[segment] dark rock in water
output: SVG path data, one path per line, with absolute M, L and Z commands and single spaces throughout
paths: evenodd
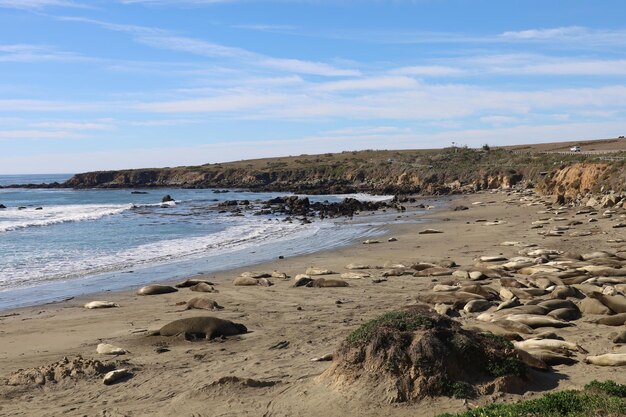
M 18 210 L 23 210 L 27 208 L 24 206 L 20 206 L 19 205 Z
M 0 209 L 6 209 L 6 206 L 2 204 L 0 204 Z
M 235 200 L 228 200 L 218 204 L 218 207 L 226 207 L 237 206 L 238 204 L 239 203 Z
M 148 192 L 142 191 L 132 191 L 131 194 L 148 194 Z
M 165 196 L 162 199 L 162 201 L 163 203 L 168 202 L 174 201 L 174 200 L 169 194 Z
M 462 205 L 458 205 L 453 208 L 453 211 L 462 211 L 470 209 L 466 206 Z
M 42 207 L 39 207 L 35 208 L 35 210 L 43 210 L 43 208 Z
M 213 192 L 214 194 L 227 193 L 230 191 L 228 190 L 214 190 Z

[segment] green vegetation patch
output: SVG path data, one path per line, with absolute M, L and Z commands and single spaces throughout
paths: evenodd
M 554 393 L 548 393 L 537 399 L 522 401 L 512 404 L 493 404 L 457 414 L 442 414 L 437 417 L 578 417 L 614 417 L 626 415 L 626 385 L 618 384 L 613 381 L 602 382 L 594 381 L 585 386 L 585 390 L 581 391 L 570 390 Z
M 428 329 L 434 327 L 435 323 L 432 318 L 425 315 L 409 311 L 393 311 L 384 314 L 375 319 L 367 322 L 351 333 L 346 340 L 348 344 L 353 345 L 361 344 L 370 342 L 377 331 L 384 328 L 406 332 L 410 332 L 419 329 Z

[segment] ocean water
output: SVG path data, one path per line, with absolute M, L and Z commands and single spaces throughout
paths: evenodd
M 132 193 L 130 189 L 107 190 L 35 189 L 0 189 L 0 203 L 8 207 L 0 210 L 0 309 L 37 304 L 89 293 L 130 288 L 149 283 L 259 263 L 282 255 L 287 257 L 347 245 L 355 240 L 384 233 L 383 222 L 363 222 L 354 224 L 344 219 L 317 221 L 310 224 L 287 222 L 280 215 L 254 216 L 251 212 L 241 216 L 233 216 L 229 213 L 219 213 L 214 206 L 225 200 L 265 200 L 289 193 L 255 193 L 236 191 L 216 194 L 211 190 L 172 189 L 142 190 L 145 194 Z M 64 181 L 70 176 L 0 176 L 0 184 Z M 347 196 L 311 196 L 312 201 L 339 201 Z M 163 205 L 161 200 L 167 193 L 176 201 Z M 360 195 L 360 199 L 382 199 L 387 198 Z

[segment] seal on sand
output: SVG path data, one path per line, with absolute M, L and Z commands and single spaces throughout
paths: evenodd
M 329 279 L 319 278 L 307 284 L 308 287 L 320 288 L 335 287 L 347 287 L 350 285 L 346 281 L 335 279 Z
M 222 305 L 221 307 L 216 301 L 206 298 L 196 297 L 189 300 L 186 304 L 186 309 L 201 309 L 217 311 L 223 309 Z
M 198 279 L 194 279 L 190 278 L 183 281 L 175 285 L 176 288 L 182 288 L 191 287 L 201 283 L 205 283 L 209 285 L 215 285 L 211 282 L 206 280 Z
M 196 292 L 203 292 L 214 293 L 218 291 L 211 285 L 205 282 L 201 282 L 189 287 L 190 290 Z
M 184 335 L 185 339 L 197 337 L 203 337 L 207 339 L 211 339 L 222 336 L 229 336 L 247 333 L 247 328 L 243 324 L 235 323 L 231 321 L 221 319 L 214 317 L 206 316 L 204 317 L 193 317 L 176 320 L 167 324 L 157 331 L 148 334 L 154 336 L 158 335 L 165 336 L 171 336 Z
M 116 303 L 107 301 L 91 301 L 93 302 L 86 303 L 83 308 L 89 309 L 110 308 L 118 307 L 120 306 Z
M 593 293 L 589 296 L 596 299 L 613 311 L 613 312 L 618 313 L 626 313 L 626 297 L 620 295 L 616 296 L 612 296 L 599 293 Z
M 607 354 L 593 356 L 589 356 L 585 358 L 585 362 L 588 363 L 601 366 L 621 366 L 626 365 L 626 353 L 620 353 L 612 354 Z
M 176 288 L 169 286 L 153 284 L 154 285 L 148 285 L 143 287 L 137 291 L 137 295 L 154 295 L 170 293 L 179 291 Z
M 596 323 L 611 326 L 620 326 L 626 323 L 626 313 L 619 313 L 621 314 L 611 315 L 596 320 Z
M 259 284 L 257 279 L 249 277 L 245 277 L 241 276 L 234 279 L 233 284 L 236 286 L 255 286 Z

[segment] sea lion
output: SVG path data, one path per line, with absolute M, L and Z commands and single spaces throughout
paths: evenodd
M 274 278 L 286 280 L 290 278 L 289 277 L 286 273 L 274 270 L 271 274 L 271 277 Z
M 594 293 L 589 296 L 596 299 L 613 311 L 613 312 L 618 313 L 626 313 L 626 297 L 620 295 L 614 296 L 607 295 L 600 293 Z
M 221 307 L 216 301 L 206 298 L 196 297 L 189 300 L 186 304 L 186 310 L 193 309 L 202 309 L 216 311 L 223 309 L 222 305 Z
M 171 322 L 162 327 L 156 332 L 149 333 L 149 335 L 171 336 L 184 335 L 186 339 L 193 337 L 203 337 L 207 339 L 211 339 L 222 336 L 229 336 L 247 333 L 247 328 L 243 324 L 235 323 L 231 321 L 208 316 L 202 317 L 195 317 L 180 319 Z
M 619 314 L 606 316 L 595 321 L 597 324 L 601 324 L 611 326 L 620 326 L 626 323 L 626 313 L 621 313 Z
M 487 286 L 476 284 L 471 285 L 467 285 L 460 287 L 460 291 L 468 293 L 472 293 L 483 297 L 488 300 L 493 300 L 497 299 L 497 295 L 498 295 L 497 291 Z
M 175 288 L 170 286 L 153 284 L 149 285 L 143 287 L 137 291 L 137 295 L 156 295 L 176 292 L 179 291 Z
M 347 287 L 350 285 L 346 281 L 335 279 L 329 279 L 319 278 L 307 284 L 307 287 L 321 288 L 334 287 Z
M 304 274 L 300 274 L 295 277 L 294 282 L 294 287 L 306 286 L 310 283 L 314 281 L 313 280 L 310 276 Z
M 452 275 L 453 270 L 448 268 L 436 267 L 431 267 L 433 268 L 429 268 L 413 273 L 414 278 L 415 277 L 440 276 L 443 276 Z
M 201 292 L 214 293 L 218 291 L 211 285 L 205 282 L 201 282 L 189 287 L 190 290 L 196 292 Z
M 104 375 L 103 382 L 106 385 L 111 385 L 116 383 L 131 376 L 132 374 L 126 369 L 119 369 L 117 370 L 113 370 Z
M 563 300 L 569 297 L 575 297 L 580 294 L 580 292 L 576 290 L 576 289 L 570 286 L 557 286 L 557 288 L 550 293 L 550 297 L 554 299 L 563 299 Z
M 109 308 L 120 307 L 119 304 L 113 302 L 105 301 L 92 301 L 90 302 L 85 304 L 83 308 L 90 309 Z
M 567 321 L 577 320 L 580 319 L 581 315 L 580 311 L 576 308 L 577 309 L 571 308 L 561 308 L 550 311 L 547 315 L 554 318 Z
M 504 328 L 496 324 L 492 323 L 474 323 L 474 324 L 462 326 L 466 329 L 472 331 L 486 333 L 491 333 L 500 336 L 504 337 L 509 340 L 522 340 L 522 337 L 517 333 Z
M 194 279 L 190 278 L 176 284 L 175 285 L 176 288 L 185 288 L 194 286 L 201 283 L 205 283 L 209 285 L 215 285 L 211 282 L 206 280 L 198 279 Z
M 585 362 L 591 364 L 602 366 L 621 366 L 626 365 L 626 353 L 611 353 L 607 354 L 593 356 L 589 356 L 585 358 Z
M 500 282 L 501 286 L 506 287 L 519 288 L 523 288 L 526 286 L 515 278 L 511 278 L 503 277 L 504 278 L 500 278 Z

